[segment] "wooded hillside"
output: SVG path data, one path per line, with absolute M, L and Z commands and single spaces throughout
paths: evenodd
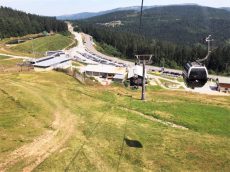
M 22 36 L 28 34 L 39 33 L 44 31 L 51 32 L 49 31 L 60 32 L 67 31 L 68 29 L 67 25 L 63 21 L 59 21 L 54 17 L 47 17 L 30 14 L 23 12 L 11 9 L 12 8 L 2 7 L 1 5 L 0 10 L 0 38 L 3 38 L 15 36 Z
M 82 31 L 91 35 L 99 42 L 111 45 L 121 52 L 122 57 L 133 59 L 135 54 L 146 54 L 150 53 L 154 55 L 154 65 L 162 66 L 165 65 L 166 67 L 182 69 L 184 64 L 189 61 L 191 61 L 205 57 L 207 50 L 207 45 L 204 40 L 210 34 L 212 34 L 215 40 L 213 44 L 213 52 L 210 58 L 206 63 L 208 68 L 211 73 L 221 73 L 226 75 L 230 75 L 230 13 L 225 10 L 205 7 L 193 6 L 169 6 L 167 7 L 157 7 L 145 10 L 143 17 L 143 27 L 140 33 L 139 28 L 139 18 L 140 14 L 134 11 L 125 11 L 107 14 L 102 16 L 80 21 L 76 21 L 76 23 Z M 102 24 L 117 20 L 121 20 L 122 25 L 113 27 L 104 25 Z

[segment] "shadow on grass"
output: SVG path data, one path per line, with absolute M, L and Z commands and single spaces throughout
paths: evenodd
M 136 140 L 130 140 L 126 138 L 124 138 L 125 143 L 126 141 L 127 146 L 135 148 L 143 148 L 143 145 L 141 144 L 142 143 Z

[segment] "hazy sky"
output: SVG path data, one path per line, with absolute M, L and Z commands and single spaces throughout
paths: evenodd
M 15 9 L 18 9 L 23 11 L 42 15 L 57 16 L 57 15 L 70 14 L 82 12 L 93 12 L 111 9 L 119 7 L 136 6 L 141 4 L 141 0 L 0 0 L 0 5 L 5 6 L 11 7 Z M 218 7 L 230 7 L 230 0 L 157 0 L 159 1 L 153 0 L 144 0 L 144 4 L 148 6 L 151 5 L 162 5 L 177 4 L 190 3 L 194 3 L 205 6 Z

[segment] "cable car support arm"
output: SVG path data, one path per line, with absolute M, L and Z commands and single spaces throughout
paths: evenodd
M 206 42 L 208 42 L 208 54 L 204 57 L 206 58 L 195 60 L 200 63 L 207 60 L 210 56 L 212 52 L 211 47 L 211 42 L 215 40 L 211 39 L 212 36 L 210 35 L 206 38 Z

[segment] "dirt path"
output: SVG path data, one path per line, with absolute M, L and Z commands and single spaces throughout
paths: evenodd
M 62 147 L 64 144 L 73 133 L 74 129 L 74 125 L 73 118 L 71 117 L 65 118 L 67 117 L 63 115 L 58 112 L 56 113 L 55 114 L 55 119 L 51 126 L 49 130 L 48 130 L 42 135 L 37 138 L 31 143 L 25 145 L 12 152 L 9 156 L 6 157 L 5 161 L 1 164 L 0 165 L 0 171 L 5 171 L 21 160 L 25 160 L 27 166 L 23 168 L 23 171 L 26 172 L 32 171 L 34 169 L 47 158 L 53 153 Z
M 155 118 L 151 116 L 146 115 L 142 113 L 141 112 L 126 108 L 122 107 L 119 107 L 122 109 L 133 113 L 138 114 L 138 115 L 143 117 L 154 122 L 157 122 L 162 124 L 168 126 L 175 128 L 184 130 L 188 130 L 189 129 L 185 127 L 180 125 L 175 124 L 171 122 L 166 121 Z

